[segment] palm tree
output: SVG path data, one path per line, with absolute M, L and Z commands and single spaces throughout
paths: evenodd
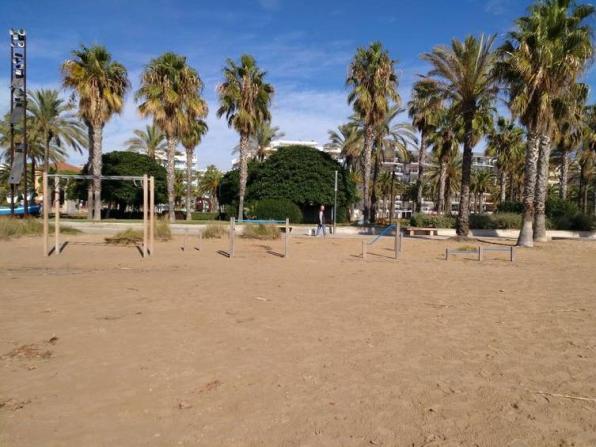
M 472 173 L 471 189 L 476 198 L 476 213 L 484 213 L 483 204 L 484 194 L 491 192 L 494 187 L 494 182 L 495 180 L 493 172 L 489 169 L 477 169 Z
M 473 149 L 479 137 L 478 132 L 479 128 L 476 122 L 483 120 L 491 108 L 497 92 L 497 84 L 492 72 L 495 58 L 492 48 L 495 36 L 476 38 L 470 35 L 462 42 L 456 39 L 452 40 L 451 47 L 441 46 L 435 47 L 431 53 L 423 54 L 422 59 L 431 63 L 433 68 L 425 79 L 434 81 L 434 87 L 440 96 L 450 103 L 451 110 L 462 119 L 463 137 L 463 154 L 459 212 L 457 222 L 457 235 L 462 236 L 467 236 L 469 232 L 469 201 L 472 158 Z
M 253 150 L 255 156 L 258 161 L 263 161 L 267 154 L 267 150 L 270 146 L 273 140 L 282 138 L 284 135 L 277 126 L 273 127 L 269 121 L 258 122 L 254 135 L 250 138 L 250 144 Z
M 36 136 L 43 150 L 44 172 L 48 173 L 52 144 L 59 148 L 68 145 L 78 152 L 82 152 L 82 147 L 87 145 L 87 138 L 82 123 L 75 115 L 70 113 L 71 107 L 60 98 L 57 90 L 49 90 L 42 89 L 29 92 L 28 110 L 31 121 L 30 133 Z
M 135 136 L 125 142 L 128 151 L 140 153 L 144 153 L 154 161 L 157 157 L 165 156 L 167 148 L 166 139 L 162 131 L 156 125 L 146 125 L 145 130 L 137 129 L 133 132 Z
M 329 141 L 326 145 L 328 149 L 336 150 L 340 151 L 340 155 L 344 162 L 344 166 L 348 171 L 353 172 L 358 168 L 362 152 L 363 145 L 362 136 L 358 129 L 358 125 L 353 122 L 349 122 L 338 126 L 337 130 L 328 130 Z
M 260 123 L 269 122 L 271 118 L 269 108 L 274 91 L 273 86 L 265 81 L 266 72 L 262 71 L 257 65 L 253 57 L 245 54 L 240 57 L 239 65 L 229 58 L 223 70 L 224 82 L 218 86 L 219 102 L 218 117 L 225 116 L 229 127 L 233 127 L 240 135 L 240 175 L 238 219 L 243 220 L 244 202 L 248 172 L 247 166 L 250 138 L 254 136 Z
M 355 111 L 362 119 L 364 126 L 364 184 L 363 188 L 364 208 L 364 217 L 367 222 L 371 222 L 371 196 L 370 179 L 372 163 L 372 155 L 375 138 L 375 130 L 385 119 L 389 111 L 392 102 L 399 106 L 400 98 L 397 91 L 398 79 L 394 68 L 395 62 L 389 55 L 380 42 L 374 42 L 367 48 L 359 48 L 356 53 L 350 65 L 346 84 L 352 88 L 348 96 L 348 103 L 353 105 Z
M 126 68 L 121 64 L 112 60 L 111 56 L 105 47 L 97 45 L 90 47 L 83 46 L 78 50 L 73 51 L 73 59 L 67 61 L 62 65 L 63 81 L 63 86 L 74 90 L 73 96 L 78 96 L 79 104 L 79 114 L 88 127 L 88 138 L 89 142 L 91 171 L 94 176 L 92 186 L 94 207 L 93 216 L 95 220 L 101 220 L 101 184 L 102 162 L 102 134 L 104 126 L 114 114 L 122 111 L 124 103 L 124 97 L 130 86 Z
M 223 177 L 223 173 L 217 169 L 217 167 L 213 165 L 209 165 L 206 170 L 200 178 L 198 184 L 198 189 L 201 194 L 208 194 L 212 202 L 212 210 L 219 210 L 218 197 L 218 193 L 220 182 Z
M 568 93 L 592 56 L 591 28 L 583 23 L 593 12 L 594 8 L 589 5 L 577 5 L 571 0 L 543 0 L 531 6 L 528 16 L 516 20 L 516 29 L 509 33 L 509 38 L 500 49 L 501 59 L 497 67 L 497 73 L 506 83 L 509 90 L 510 108 L 527 128 L 528 138 L 525 166 L 523 222 L 517 245 L 529 247 L 533 246 L 533 240 L 546 241 L 545 216 L 545 203 L 547 188 L 551 142 L 555 128 L 558 111 L 567 106 L 565 98 L 570 98 Z
M 436 126 L 433 127 L 432 132 L 428 136 L 428 143 L 432 146 L 432 150 L 435 157 L 439 164 L 437 182 L 438 180 L 437 203 L 436 209 L 438 213 L 442 214 L 448 211 L 451 213 L 451 209 L 446 207 L 447 199 L 446 201 L 447 193 L 448 169 L 450 161 L 456 158 L 459 152 L 459 143 L 455 126 L 452 115 L 448 111 L 444 111 L 439 116 Z
M 416 182 L 416 210 L 420 211 L 422 206 L 424 183 L 424 171 L 426 160 L 426 152 L 428 135 L 436 125 L 438 115 L 443 107 L 441 99 L 434 87 L 434 83 L 423 79 L 416 82 L 412 90 L 412 95 L 408 105 L 408 112 L 414 126 L 420 133 L 420 141 L 417 164 L 418 164 L 418 176 Z
M 181 144 L 185 147 L 186 153 L 186 220 L 192 220 L 191 211 L 192 179 L 192 161 L 195 149 L 200 143 L 203 137 L 208 132 L 208 126 L 204 120 L 193 121 L 187 132 L 181 136 Z
M 175 222 L 175 164 L 176 146 L 179 139 L 188 132 L 193 122 L 204 118 L 207 114 L 207 106 L 201 95 L 203 84 L 198 72 L 187 64 L 185 57 L 171 52 L 167 52 L 154 59 L 146 66 L 141 78 L 141 85 L 136 94 L 136 100 L 141 102 L 138 107 L 140 114 L 145 117 L 151 116 L 155 125 L 165 134 L 167 142 L 167 182 L 169 215 L 170 221 Z
M 488 144 L 484 154 L 496 158 L 496 167 L 499 173 L 499 198 L 501 203 L 506 200 L 506 190 L 508 173 L 515 167 L 516 158 L 515 158 L 523 144 L 523 133 L 522 129 L 516 126 L 514 122 L 503 117 L 498 117 L 496 125 L 487 135 Z M 509 183 L 513 182 L 513 176 L 509 175 Z

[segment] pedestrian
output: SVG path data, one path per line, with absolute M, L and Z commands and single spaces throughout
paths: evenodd
M 324 205 L 321 205 L 320 208 L 318 215 L 318 223 L 317 227 L 316 236 L 319 236 L 321 229 L 324 239 L 326 237 L 326 233 L 325 222 L 324 213 L 325 209 Z

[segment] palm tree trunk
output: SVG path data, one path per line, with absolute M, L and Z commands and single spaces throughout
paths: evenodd
M 500 186 L 499 184 L 500 190 L 500 203 L 502 203 L 506 201 L 506 174 L 504 170 L 501 170 L 500 173 Z
M 451 197 L 451 179 L 448 175 L 445 182 L 445 189 L 444 204 L 445 212 L 449 217 L 451 214 L 451 202 L 452 204 Z
M 175 162 L 176 140 L 173 136 L 167 136 L 167 183 L 168 205 L 168 211 L 170 222 L 175 222 Z
M 374 164 L 373 175 L 371 191 L 371 215 L 370 222 L 375 222 L 377 217 L 378 199 L 376 191 L 377 191 L 377 186 L 379 170 L 379 165 L 380 161 L 377 156 Z
M 479 192 L 479 201 L 478 214 L 482 214 L 483 212 L 483 198 L 484 192 Z
M 44 172 L 47 174 L 49 171 L 49 158 L 50 142 L 50 138 L 46 135 L 44 138 L 45 145 L 44 148 Z
M 445 196 L 446 192 L 447 172 L 447 161 L 442 158 L 441 157 L 440 162 L 439 190 L 438 198 L 437 211 L 439 214 L 443 214 L 445 211 Z
M 561 157 L 560 178 L 560 189 L 559 191 L 561 199 L 566 200 L 567 197 L 568 185 L 569 157 L 567 151 L 562 151 Z
M 472 164 L 472 142 L 473 134 L 472 121 L 473 117 L 467 112 L 464 117 L 465 129 L 464 144 L 462 164 L 462 174 L 460 192 L 460 197 L 459 210 L 456 227 L 456 231 L 457 235 L 466 237 L 469 233 L 470 193 L 471 168 Z
M 191 210 L 191 205 L 192 183 L 192 166 L 193 148 L 187 148 L 186 151 L 186 204 L 185 202 L 186 208 L 186 220 L 189 221 L 192 219 Z
M 94 207 L 94 213 L 93 220 L 97 221 L 101 221 L 101 185 L 102 163 L 102 125 L 93 125 L 93 143 L 92 164 Z
M 525 172 L 522 196 L 523 207 L 522 222 L 522 227 L 520 231 L 516 245 L 524 247 L 533 247 L 533 232 L 534 210 L 534 193 L 536 184 L 537 170 L 537 163 L 539 152 L 538 146 L 539 144 L 539 138 L 535 133 L 529 132 L 528 137 L 525 160 Z
M 364 150 L 365 150 L 364 169 L 363 202 L 364 200 L 364 217 L 365 223 L 371 222 L 371 199 L 370 182 L 372 158 L 373 130 L 371 126 L 367 126 L 365 133 Z
M 426 147 L 426 143 L 425 132 L 421 132 L 421 137 L 419 150 L 418 157 L 418 177 L 416 183 L 416 207 L 415 211 L 420 212 L 422 208 L 423 192 L 423 181 L 424 167 Z
M 537 166 L 537 173 L 534 203 L 535 214 L 534 215 L 534 224 L 533 237 L 534 241 L 539 241 L 543 242 L 547 241 L 545 221 L 545 205 L 548 189 L 549 165 L 551 146 L 551 140 L 549 135 L 542 135 L 540 139 L 539 148 L 539 154 Z
M 89 121 L 84 121 L 87 126 L 88 136 L 88 140 L 87 145 L 88 153 L 87 172 L 91 173 L 92 169 L 93 155 L 93 127 Z M 93 198 L 94 192 L 93 182 L 91 182 L 88 187 L 87 213 L 87 218 L 92 221 L 93 218 Z M 45 159 L 49 159 L 49 141 L 48 143 L 48 155 Z
M 241 135 L 240 140 L 240 178 L 239 193 L 238 216 L 238 220 L 241 221 L 243 220 L 244 204 L 244 200 L 245 196 L 248 173 L 247 163 L 248 162 L 249 139 L 248 135 Z

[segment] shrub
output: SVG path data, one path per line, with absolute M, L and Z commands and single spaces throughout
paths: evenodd
M 143 232 L 139 230 L 134 230 L 131 228 L 126 229 L 126 230 L 119 232 L 113 236 L 105 238 L 106 243 L 110 244 L 119 245 L 135 245 L 143 242 Z
M 596 218 L 580 211 L 576 203 L 568 200 L 564 200 L 556 197 L 550 197 L 546 203 L 546 215 L 552 222 L 553 228 L 560 230 L 583 231 L 591 231 L 596 228 Z
M 202 233 L 202 237 L 206 239 L 218 239 L 222 237 L 226 233 L 226 229 L 224 225 L 218 224 L 208 224 Z
M 167 218 L 162 218 L 157 220 L 157 223 L 155 229 L 155 236 L 159 239 L 163 241 L 169 241 L 172 237 L 170 226 Z
M 494 214 L 474 214 L 470 215 L 470 227 L 474 229 L 517 229 L 521 228 L 521 215 L 514 213 L 504 213 L 499 212 Z
M 410 225 L 416 227 L 441 228 L 455 228 L 455 218 L 451 216 L 434 215 L 430 215 L 419 213 L 417 213 L 412 215 L 410 219 Z
M 30 218 L 13 218 L 7 217 L 5 218 L 0 218 L 0 240 L 6 240 L 12 238 L 16 238 L 24 236 L 41 236 L 43 233 L 43 224 L 41 220 Z M 60 232 L 63 234 L 77 234 L 81 232 L 76 229 L 64 226 L 60 226 Z M 48 229 L 51 235 L 54 231 L 54 225 L 50 224 Z
M 289 200 L 285 199 L 262 199 L 264 200 L 257 201 L 254 206 L 254 213 L 257 219 L 263 219 L 284 220 L 288 217 L 291 223 L 301 223 L 303 217 L 300 208 L 295 204 Z
M 197 220 L 201 221 L 206 220 L 216 220 L 220 213 L 216 212 L 193 212 L 192 214 L 191 212 L 192 220 Z
M 497 213 L 514 213 L 521 214 L 523 210 L 523 205 L 521 202 L 513 201 L 506 201 L 498 204 L 496 209 Z
M 241 237 L 245 238 L 266 240 L 273 239 L 278 239 L 281 233 L 279 228 L 274 225 L 268 225 L 260 224 L 258 225 L 245 225 Z

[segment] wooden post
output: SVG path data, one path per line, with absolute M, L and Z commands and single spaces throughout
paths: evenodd
M 48 247 L 49 243 L 48 239 L 49 227 L 48 216 L 49 218 L 49 208 L 50 204 L 48 186 L 48 181 L 47 172 L 44 172 L 43 175 L 42 188 L 43 186 L 43 244 L 44 256 L 48 257 L 49 253 L 49 249 Z
M 445 260 L 448 261 L 449 255 L 449 250 L 447 247 L 445 250 Z
M 229 231 L 230 237 L 230 243 L 229 256 L 230 258 L 234 256 L 235 242 L 235 219 L 233 216 L 230 220 L 230 233 Z
M 284 258 L 287 258 L 288 256 L 288 248 L 289 228 L 289 218 L 286 218 L 285 225 L 285 231 L 284 250 Z
M 149 197 L 150 204 L 149 205 L 149 254 L 152 256 L 154 253 L 154 244 L 155 222 L 155 180 L 153 175 L 149 179 L 150 192 Z
M 55 177 L 54 180 L 55 188 L 54 197 L 55 219 L 55 248 L 54 250 L 55 254 L 60 254 L 59 237 L 59 232 L 60 226 L 59 228 L 60 200 L 59 181 L 59 177 Z
M 143 244 L 142 248 L 143 258 L 147 258 L 148 238 L 148 205 L 149 207 L 148 200 L 148 178 L 147 174 L 145 174 L 142 181 L 143 183 Z
M 481 246 L 478 246 L 478 261 L 482 261 L 483 259 L 483 251 Z
M 515 258 L 514 252 L 514 248 L 512 245 L 510 248 L 510 262 L 514 262 L 514 256 Z
M 366 246 L 366 240 L 362 240 L 362 259 L 365 260 L 366 260 L 367 251 Z

